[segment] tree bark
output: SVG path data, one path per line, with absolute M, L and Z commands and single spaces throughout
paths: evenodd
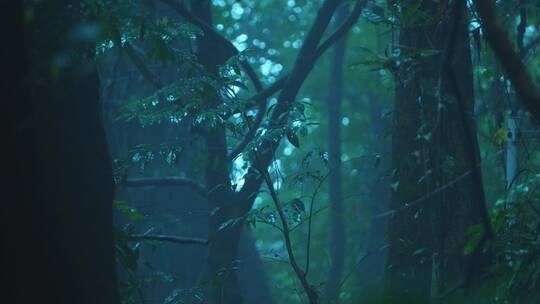
M 233 191 L 230 185 L 229 173 L 231 164 L 228 158 L 227 151 L 226 131 L 223 126 L 214 126 L 205 137 L 208 163 L 205 174 L 206 184 L 208 190 L 209 236 L 209 254 L 207 258 L 210 282 L 210 292 L 213 303 L 243 303 L 243 299 L 239 284 L 238 275 L 239 268 L 244 266 L 238 262 L 238 249 L 240 238 L 244 223 L 242 218 L 250 209 L 244 210 L 245 206 L 252 205 L 239 198 L 238 194 Z M 220 42 L 211 36 L 204 36 L 198 40 L 197 57 L 208 73 L 218 76 L 218 68 L 233 54 L 226 48 L 222 47 Z M 210 1 L 193 0 L 191 4 L 193 14 L 208 25 L 213 25 Z M 205 101 L 217 105 L 220 101 L 218 96 L 214 93 L 213 100 Z
M 14 251 L 15 276 L 9 279 L 15 281 L 16 287 L 13 291 L 17 303 L 94 303 L 119 304 L 116 282 L 112 217 L 113 183 L 112 170 L 101 119 L 101 109 L 99 101 L 99 82 L 93 57 L 96 37 L 84 37 L 81 32 L 86 26 L 98 27 L 92 20 L 82 18 L 78 1 L 61 0 L 21 5 L 17 11 L 8 11 L 15 23 L 21 25 L 24 10 L 33 12 L 31 18 L 24 20 L 24 29 L 18 27 L 17 35 L 24 37 L 24 41 L 7 41 L 6 46 L 16 42 L 20 52 L 14 59 L 21 70 L 14 82 L 20 84 L 14 122 L 16 138 L 16 175 L 17 191 L 16 210 L 11 215 L 9 231 L 20 235 L 20 239 L 8 238 L 7 247 Z
M 479 153 L 473 116 L 473 106 L 474 100 L 472 70 L 465 6 L 456 5 L 448 9 L 438 25 L 430 17 L 422 18 L 403 28 L 400 35 L 401 53 L 412 57 L 412 61 L 402 60 L 397 73 L 392 149 L 392 161 L 395 172 L 393 179 L 392 208 L 406 208 L 394 215 L 390 222 L 390 247 L 387 276 L 388 302 L 393 303 L 428 303 L 431 298 L 468 276 L 471 264 L 479 260 L 463 256 L 463 247 L 467 241 L 466 230 L 474 224 L 484 225 L 489 231 L 489 223 L 485 224 L 487 216 L 483 186 L 479 164 Z M 407 208 L 407 203 L 435 191 L 466 172 L 468 177 L 455 185 L 431 196 L 422 203 Z M 437 16 L 438 7 L 435 3 L 423 3 L 418 10 L 419 16 Z M 437 55 L 417 56 L 414 52 L 431 49 L 442 50 Z M 455 43 L 447 44 L 451 37 Z M 449 51 L 454 55 L 447 59 Z
M 346 44 L 346 36 L 343 37 L 334 45 L 333 50 L 332 58 L 330 62 L 330 71 L 329 92 L 327 100 L 328 130 L 328 142 L 329 164 L 330 171 L 329 176 L 329 195 L 331 204 L 330 213 L 331 226 L 330 231 L 330 252 L 331 264 L 326 287 L 326 295 L 329 300 L 338 300 L 339 292 L 344 263 L 345 238 L 342 197 L 341 166 L 341 107 L 343 92 L 343 68 L 345 56 Z M 334 21 L 337 27 L 346 20 L 348 13 L 347 6 L 344 5 L 337 10 Z

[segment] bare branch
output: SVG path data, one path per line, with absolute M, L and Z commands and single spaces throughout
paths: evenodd
M 140 187 L 179 186 L 186 187 L 190 188 L 203 197 L 207 197 L 207 192 L 205 186 L 194 180 L 188 178 L 184 178 L 172 176 L 167 177 L 145 178 L 133 178 L 126 181 L 124 185 L 131 188 Z
M 189 244 L 204 245 L 208 245 L 208 240 L 200 238 L 183 237 L 167 235 L 156 235 L 144 234 L 146 235 L 138 234 L 133 235 L 129 235 L 129 239 L 134 241 L 139 240 L 148 240 L 166 242 L 174 243 L 179 244 Z
M 518 98 L 524 106 L 532 115 L 536 122 L 540 124 L 540 95 L 520 57 L 514 49 L 505 29 L 497 20 L 495 4 L 493 0 L 475 0 L 474 2 L 482 21 L 481 25 L 487 40 L 498 59 L 501 63 L 519 98 Z
M 308 222 L 308 232 L 307 236 L 306 255 L 306 262 L 305 271 L 306 277 L 309 272 L 310 260 L 310 259 L 312 232 L 312 224 L 314 205 L 318 192 L 322 186 L 324 182 L 329 175 L 330 174 L 326 174 L 319 182 L 319 183 L 315 189 L 313 194 L 311 197 L 310 209 L 309 213 Z
M 263 177 L 270 192 L 271 197 L 278 212 L 278 214 L 282 224 L 282 232 L 285 242 L 285 244 L 289 259 L 289 261 L 295 273 L 308 297 L 310 304 L 317 303 L 318 295 L 317 293 L 307 280 L 306 274 L 300 267 L 297 262 L 292 248 L 292 244 L 290 238 L 290 231 L 284 211 L 278 195 L 277 195 L 266 166 L 259 166 L 259 170 Z
M 289 73 L 281 78 L 265 89 L 259 92 L 248 98 L 246 99 L 255 102 L 250 106 L 258 105 L 265 102 L 267 98 L 268 98 L 282 89 L 287 80 L 288 76 L 289 77 Z M 234 112 L 233 114 L 240 113 L 238 112 Z

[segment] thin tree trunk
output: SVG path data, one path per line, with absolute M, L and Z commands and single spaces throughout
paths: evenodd
M 330 239 L 330 252 L 331 264 L 327 283 L 326 284 L 326 297 L 331 300 L 336 300 L 339 295 L 339 289 L 343 270 L 344 260 L 345 240 L 342 196 L 341 167 L 341 105 L 343 93 L 343 68 L 345 56 L 346 44 L 346 37 L 343 37 L 335 44 L 330 65 L 330 71 L 329 92 L 327 100 L 328 126 L 328 142 L 329 164 L 330 169 L 329 178 L 329 194 L 331 205 L 330 214 L 331 218 Z M 336 13 L 335 22 L 337 28 L 340 24 L 346 20 L 348 12 L 347 6 L 343 5 Z
M 247 206 L 246 202 L 240 200 L 238 194 L 231 189 L 229 176 L 230 166 L 227 156 L 227 145 L 224 126 L 214 126 L 205 137 L 208 163 L 205 174 L 207 189 L 211 190 L 208 196 L 209 228 L 209 254 L 207 259 L 210 283 L 210 292 L 213 303 L 243 303 L 238 277 L 238 269 L 243 266 L 238 262 L 238 248 L 244 221 L 240 219 L 247 212 L 239 206 Z M 219 41 L 215 41 L 212 37 L 206 35 L 199 39 L 197 55 L 199 61 L 205 68 L 207 72 L 218 76 L 218 67 L 227 60 L 231 53 L 221 46 Z M 207 0 L 193 0 L 191 4 L 193 14 L 209 25 L 213 24 L 211 9 L 211 3 Z M 204 101 L 216 105 L 220 102 L 216 93 L 211 100 Z
M 375 159 L 375 171 L 370 173 L 373 179 L 369 181 L 369 197 L 372 207 L 367 210 L 370 217 L 388 211 L 389 206 L 390 192 L 389 184 L 390 158 L 391 151 L 390 146 L 390 138 L 385 138 L 385 134 L 388 130 L 389 124 L 382 116 L 383 110 L 381 97 L 377 98 L 375 92 L 371 92 L 369 99 L 370 127 L 372 134 L 369 141 L 370 151 L 377 154 L 378 159 Z M 386 245 L 388 241 L 386 238 L 388 227 L 388 218 L 385 217 L 381 218 L 373 218 L 371 222 L 365 248 L 368 255 L 363 262 L 358 272 L 360 294 L 372 301 L 378 300 L 382 297 L 386 258 L 387 252 Z

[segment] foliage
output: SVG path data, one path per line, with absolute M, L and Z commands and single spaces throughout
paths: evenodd
M 178 176 L 199 176 L 209 165 L 208 154 L 202 151 L 190 159 L 189 151 L 196 151 L 209 130 L 223 126 L 231 151 L 250 132 L 259 111 L 251 98 L 256 92 L 242 68 L 243 61 L 250 63 L 265 86 L 273 84 L 289 70 L 322 1 L 213 0 L 215 30 L 231 42 L 240 52 L 220 67 L 219 75 L 209 75 L 197 62 L 194 52 L 197 39 L 203 36 L 202 31 L 168 11 L 156 13 L 156 2 L 141 0 L 86 0 L 88 12 L 98 14 L 102 30 L 101 39 L 95 50 L 100 57 L 115 51 L 125 51 L 126 45 L 132 45 L 146 66 L 159 64 L 160 69 L 173 68 L 173 76 L 141 94 L 127 94 L 113 116 L 117 125 L 136 125 L 138 129 L 158 127 L 179 135 L 181 130 L 188 130 L 190 139 L 181 145 L 156 133 L 153 145 L 141 139 L 115 160 L 115 177 L 120 190 L 130 176 L 159 176 L 171 171 Z M 354 273 L 343 282 L 339 300 L 344 303 L 357 303 L 371 293 L 362 269 L 370 266 L 357 263 L 357 257 L 380 249 L 370 241 L 377 235 L 374 216 L 388 211 L 388 193 L 400 186 L 399 180 L 391 184 L 392 171 L 388 145 L 392 135 L 388 130 L 392 122 L 393 106 L 393 89 L 397 67 L 414 65 L 444 51 L 436 49 L 404 50 L 396 42 L 400 27 L 444 18 L 446 1 L 436 1 L 442 15 L 426 16 L 420 14 L 421 1 L 414 1 L 403 11 L 399 1 L 368 1 L 359 23 L 353 27 L 347 42 L 341 127 L 342 135 L 342 165 L 346 254 L 345 266 Z M 273 183 L 283 202 L 298 259 L 305 262 L 308 221 L 312 219 L 310 278 L 322 294 L 330 264 L 328 260 L 328 188 L 325 180 L 328 173 L 326 101 L 328 90 L 330 56 L 325 56 L 315 66 L 295 102 L 291 103 L 287 124 L 279 127 L 270 126 L 269 118 L 276 109 L 277 98 L 270 98 L 261 125 L 256 128 L 252 139 L 229 165 L 231 186 L 238 192 L 242 189 L 247 167 L 255 162 L 257 149 L 264 142 L 277 142 L 281 138 L 269 170 Z M 472 13 L 471 30 L 477 105 L 474 112 L 479 134 L 485 187 L 496 237 L 493 245 L 497 262 L 490 270 L 500 288 L 485 297 L 519 303 L 536 287 L 539 274 L 538 245 L 538 176 L 533 174 L 516 185 L 514 193 L 506 193 L 504 159 L 498 156 L 504 151 L 507 132 L 505 117 L 518 110 L 512 90 L 489 50 L 482 43 L 477 20 Z M 257 239 L 256 244 L 277 303 L 302 303 L 303 296 L 288 262 L 287 251 L 281 237 L 278 215 L 267 190 L 262 189 L 257 195 L 254 208 L 247 214 L 227 219 L 220 223 L 220 230 L 242 223 L 246 225 Z M 147 273 L 136 265 L 147 263 L 140 256 L 141 243 L 128 241 L 134 226 L 125 226 L 117 231 L 118 258 L 129 276 L 122 286 L 125 303 L 136 303 L 140 291 L 159 281 L 175 284 L 163 303 L 182 303 L 187 298 L 203 301 L 205 296 L 201 286 L 181 288 L 175 276 L 145 265 Z M 474 254 L 484 232 L 481 226 L 469 227 L 463 255 Z M 520 20 L 519 11 L 513 1 L 497 3 L 510 29 Z M 118 201 L 114 205 L 131 220 L 153 227 L 159 223 L 146 219 L 125 203 Z M 526 45 L 538 39 L 537 15 L 529 13 L 529 24 L 523 38 Z M 531 71 L 538 71 L 540 61 L 533 45 L 525 59 Z M 532 148 L 524 169 L 537 170 L 539 153 Z M 418 135 L 429 143 L 432 134 L 421 128 Z M 538 11 L 533 1 L 522 1 L 530 12 Z M 447 160 L 445 170 L 452 170 L 452 159 Z M 179 163 L 187 159 L 194 171 Z M 220 96 L 220 103 L 216 106 L 213 99 Z M 149 275 L 141 280 L 139 271 Z M 425 172 L 425 179 L 433 172 Z M 174 219 L 177 214 L 166 214 Z
M 522 182 L 517 184 L 514 190 L 509 193 L 509 197 L 497 201 L 493 210 L 493 224 L 497 237 L 493 245 L 498 254 L 497 259 L 498 263 L 494 264 L 491 269 L 500 285 L 496 296 L 500 299 L 506 299 L 510 302 L 519 302 L 538 297 L 538 289 L 540 282 L 540 198 L 539 192 L 540 188 L 540 175 L 535 174 L 526 178 Z

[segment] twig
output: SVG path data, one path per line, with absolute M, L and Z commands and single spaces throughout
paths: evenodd
M 310 210 L 308 220 L 308 229 L 306 255 L 306 259 L 305 274 L 307 275 L 309 271 L 310 259 L 310 248 L 311 244 L 312 224 L 313 208 L 315 201 L 316 196 L 318 192 L 325 180 L 329 175 L 329 173 L 323 177 L 320 181 L 311 198 Z
M 137 187 L 145 187 L 168 186 L 182 186 L 190 188 L 203 197 L 207 197 L 207 191 L 205 186 L 194 180 L 187 178 L 185 178 L 170 176 L 168 177 L 144 178 L 132 178 L 127 180 L 123 185 L 134 188 Z
M 160 235 L 140 234 L 129 235 L 129 239 L 134 241 L 139 240 L 148 240 L 166 242 L 174 243 L 179 244 L 189 244 L 204 245 L 208 245 L 208 240 L 200 238 L 183 237 L 167 235 Z
M 343 278 L 341 282 L 339 283 L 338 290 L 339 291 L 347 280 L 357 268 L 372 252 L 371 251 L 366 253 L 355 263 L 355 264 Z
M 267 168 L 260 166 L 259 170 L 264 179 L 269 190 L 273 201 L 276 208 L 282 224 L 282 233 L 285 241 L 285 245 L 288 253 L 289 261 L 293 269 L 309 299 L 309 303 L 313 304 L 317 303 L 318 296 L 316 292 L 307 280 L 306 273 L 302 270 L 298 264 L 294 255 L 290 238 L 290 231 L 285 214 L 283 210 L 282 205 L 271 180 Z
M 473 172 L 473 169 L 470 169 L 465 172 L 451 181 L 446 184 L 441 186 L 426 194 L 419 198 L 405 204 L 401 207 L 390 210 L 373 216 L 373 219 L 382 218 L 396 214 L 407 210 L 408 209 L 413 207 L 426 201 L 433 196 L 441 192 L 446 190 L 455 185 L 464 179 Z M 490 157 L 493 157 L 502 154 L 506 150 L 500 150 Z M 477 166 L 481 166 L 485 160 L 478 163 Z

